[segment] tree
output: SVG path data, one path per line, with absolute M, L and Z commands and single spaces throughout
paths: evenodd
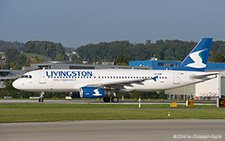
M 64 56 L 62 54 L 58 53 L 56 56 L 56 60 L 59 61 L 63 61 L 64 60 Z
M 125 59 L 125 63 L 128 65 L 129 65 L 129 61 L 131 61 L 130 55 L 129 57 L 128 55 Z
M 9 67 L 10 65 L 10 68 L 17 69 L 21 69 L 22 67 L 23 66 L 24 66 L 27 60 L 27 57 L 23 54 L 19 53 L 16 49 L 12 48 L 6 48 L 5 51 L 6 56 L 7 60 L 6 58 L 7 61 L 6 61 Z
M 116 64 L 121 63 L 125 63 L 125 56 L 124 58 L 123 54 L 119 54 L 115 60 L 114 63 Z
M 219 53 L 215 55 L 213 59 L 214 62 L 224 62 L 225 58 L 223 54 Z
M 5 86 L 6 87 L 2 90 L 1 97 L 7 96 L 11 96 L 15 98 L 19 98 L 19 91 L 15 89 L 12 85 L 12 84 L 14 80 L 9 80 L 11 81 L 6 81 L 4 82 Z
M 55 43 L 47 41 L 28 41 L 25 45 L 25 47 L 24 52 L 29 53 L 33 53 L 43 55 L 49 57 L 53 60 L 62 60 L 66 59 L 65 49 L 62 45 L 61 43 Z
M 16 60 L 16 56 L 20 54 L 16 49 L 12 48 L 6 48 L 5 50 L 5 54 L 7 59 L 7 63 L 12 62 L 15 60 Z

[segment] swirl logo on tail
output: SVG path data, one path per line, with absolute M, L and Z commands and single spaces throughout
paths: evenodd
M 203 68 L 207 66 L 205 65 L 207 64 L 203 63 L 203 58 L 201 54 L 203 54 L 201 53 L 205 51 L 208 49 L 205 49 L 201 50 L 194 52 L 189 55 L 190 57 L 194 62 L 195 63 L 190 63 L 186 65 L 187 67 L 198 68 Z

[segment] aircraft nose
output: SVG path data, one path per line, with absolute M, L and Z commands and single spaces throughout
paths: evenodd
M 13 87 L 17 89 L 19 89 L 19 84 L 18 80 L 15 80 L 12 84 Z

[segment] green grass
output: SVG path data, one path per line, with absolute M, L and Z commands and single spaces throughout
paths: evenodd
M 167 113 L 170 112 L 171 114 L 171 119 L 225 119 L 225 108 L 218 108 L 214 105 L 196 105 L 193 107 L 186 107 L 182 105 L 178 108 L 170 108 L 168 104 L 143 104 L 141 109 L 138 109 L 138 104 L 46 104 L 42 103 L 38 104 L 19 103 L 13 104 L 7 103 L 5 104 L 0 104 L 0 123 L 13 122 L 27 122 L 60 121 L 87 120 L 136 120 L 140 119 L 144 120 L 155 119 L 168 119 Z
M 23 53 L 27 56 L 25 57 L 37 57 L 41 60 L 52 60 L 50 58 L 42 55 L 31 53 Z

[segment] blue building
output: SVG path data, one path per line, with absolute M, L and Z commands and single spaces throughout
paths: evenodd
M 178 61 L 161 61 L 151 60 L 147 60 L 145 61 L 131 61 L 129 62 L 129 66 L 147 67 L 148 67 L 154 70 L 164 70 L 169 69 L 167 70 L 173 69 L 177 67 L 182 63 Z M 207 63 L 206 70 L 206 71 L 215 70 L 225 70 L 225 63 Z

